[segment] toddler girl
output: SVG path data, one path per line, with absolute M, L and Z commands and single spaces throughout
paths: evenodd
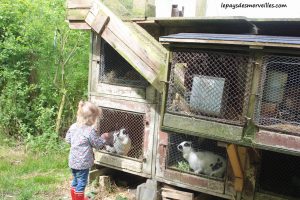
M 71 194 L 72 200 L 85 200 L 84 192 L 87 182 L 89 172 L 89 168 L 93 167 L 94 161 L 93 148 L 98 149 L 102 148 L 111 137 L 108 133 L 101 134 L 101 137 L 97 134 L 93 126 L 100 115 L 101 111 L 97 106 L 90 102 L 86 101 L 87 102 L 80 101 L 78 106 L 77 117 L 77 122 L 71 125 L 66 135 L 66 141 L 71 144 L 70 152 L 69 157 L 69 167 L 71 168 L 73 179 L 71 186 Z

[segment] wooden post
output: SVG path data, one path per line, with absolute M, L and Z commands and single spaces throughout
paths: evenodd
M 240 159 L 238 154 L 237 145 L 233 144 L 229 144 L 227 147 L 227 151 L 229 160 L 231 164 L 235 178 L 234 183 L 234 189 L 238 192 L 242 192 L 243 188 L 244 181 L 244 177 L 241 164 Z

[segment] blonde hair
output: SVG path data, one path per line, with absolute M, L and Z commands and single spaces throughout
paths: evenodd
M 84 125 L 91 126 L 95 124 L 97 117 L 100 117 L 101 113 L 101 111 L 97 106 L 92 103 L 88 101 L 80 101 L 78 105 L 77 118 L 77 123 L 80 125 Z

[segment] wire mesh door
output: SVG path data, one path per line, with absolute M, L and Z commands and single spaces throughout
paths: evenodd
M 135 158 L 140 160 L 143 158 L 143 154 L 145 122 L 145 115 L 143 114 L 129 112 L 106 108 L 102 108 L 102 115 L 100 121 L 99 119 L 98 128 L 100 134 L 107 132 L 109 132 L 113 134 L 114 132 L 124 128 L 128 133 L 129 137 L 131 141 L 130 150 L 127 155 L 128 157 Z
M 120 85 L 128 85 L 133 86 L 144 87 L 148 85 L 147 81 L 114 49 L 106 42 L 103 39 L 101 42 L 101 48 L 99 77 L 99 81 L 101 82 Z
M 259 125 L 278 130 L 299 134 L 300 130 L 300 57 L 269 55 L 263 58 L 263 68 L 261 84 L 260 98 L 256 105 L 256 121 Z
M 300 161 L 299 157 L 295 156 L 289 155 L 268 151 L 262 151 L 262 159 L 260 176 L 259 181 L 259 188 L 261 191 L 270 192 L 287 196 L 293 197 L 296 199 L 300 199 Z
M 227 160 L 226 155 L 227 155 L 224 148 L 217 146 L 217 141 L 215 141 L 198 137 L 184 134 L 173 133 L 169 133 L 169 141 L 167 155 L 167 168 L 187 173 L 211 178 L 220 179 L 224 178 L 226 167 Z M 203 171 L 199 172 L 197 171 L 197 167 L 193 166 L 194 163 L 198 165 L 198 161 L 203 162 L 201 163 L 209 162 L 208 169 L 204 167 Z M 189 150 L 185 151 L 185 149 L 189 148 L 191 147 L 196 154 L 194 154 L 200 157 L 196 158 L 190 158 L 186 156 L 191 152 Z M 215 176 L 211 172 L 215 171 L 220 169 L 220 173 Z M 197 154 L 197 152 L 201 152 L 205 154 Z M 216 155 L 216 163 L 213 161 Z
M 248 102 L 252 72 L 252 68 L 248 65 L 250 60 L 248 55 L 233 53 L 193 50 L 195 51 L 177 49 L 173 54 L 171 68 L 167 106 L 167 112 L 207 118 L 212 118 L 236 124 L 243 124 Z

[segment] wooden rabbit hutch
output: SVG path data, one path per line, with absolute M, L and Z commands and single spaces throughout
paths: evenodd
M 89 99 L 103 109 L 103 115 L 99 117 L 98 129 L 100 133 L 118 130 L 125 127 L 132 142 L 130 150 L 127 155 L 120 155 L 102 150 L 95 152 L 95 164 L 120 170 L 190 190 L 209 194 L 228 199 L 299 199 L 300 167 L 300 98 L 300 44 L 299 40 L 300 32 L 294 28 L 300 25 L 298 20 L 283 21 L 279 20 L 254 20 L 234 18 L 220 19 L 199 18 L 191 19 L 179 18 L 155 19 L 152 11 L 154 1 L 133 1 L 136 6 L 145 7 L 142 11 L 130 7 L 132 14 L 123 15 L 107 1 L 103 3 L 95 1 L 68 0 L 68 17 L 70 28 L 91 30 L 91 48 L 89 80 Z M 207 161 L 199 161 L 199 154 L 206 155 Z M 194 163 L 206 163 L 208 167 L 203 169 Z M 220 169 L 220 174 L 213 173 Z

